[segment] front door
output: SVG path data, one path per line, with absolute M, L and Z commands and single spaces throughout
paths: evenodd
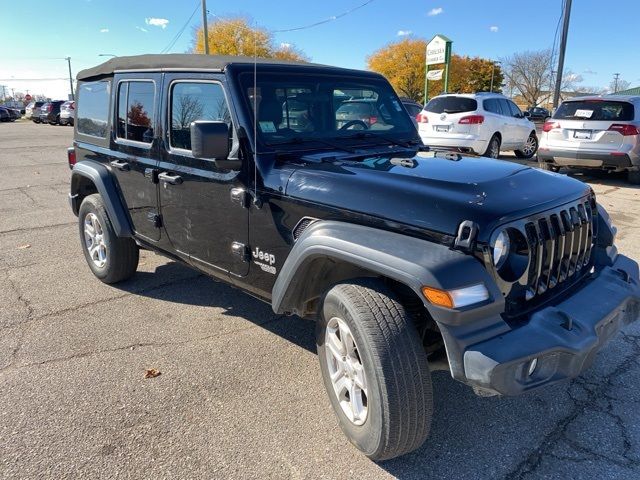
M 132 221 L 134 230 L 137 235 L 154 242 L 159 240 L 161 231 L 159 227 L 157 205 L 157 187 L 150 174 L 157 165 L 159 148 L 155 132 L 157 113 L 157 91 L 159 84 L 160 74 L 152 74 L 141 77 L 136 74 L 117 78 L 117 85 L 115 95 L 115 137 L 109 161 L 109 165 L 117 180 Z
M 163 85 L 163 99 L 167 104 L 163 106 L 165 131 L 163 159 L 158 166 L 160 207 L 163 225 L 172 249 L 180 256 L 188 256 L 190 262 L 201 269 L 217 275 L 226 272 L 242 277 L 248 273 L 249 266 L 242 254 L 248 239 L 248 209 L 241 203 L 232 200 L 232 189 L 242 189 L 245 185 L 241 171 L 220 170 L 212 160 L 196 158 L 191 153 L 190 124 L 196 120 L 211 120 L 226 121 L 233 132 L 230 113 L 223 85 L 210 75 L 165 74 Z

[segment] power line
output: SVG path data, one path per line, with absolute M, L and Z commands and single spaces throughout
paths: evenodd
M 312 23 L 307 25 L 289 28 L 286 29 L 272 30 L 273 33 L 283 33 L 302 30 L 312 28 L 317 26 L 335 21 L 348 15 L 366 6 L 376 0 L 368 0 L 363 3 L 355 7 L 340 14 L 332 16 L 326 19 Z
M 168 45 L 159 53 L 168 53 L 173 47 L 178 40 L 182 35 L 196 13 L 200 6 L 200 1 L 198 1 L 192 13 L 188 19 Z

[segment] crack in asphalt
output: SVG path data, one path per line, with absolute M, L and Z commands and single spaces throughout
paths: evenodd
M 16 345 L 14 347 L 11 352 L 8 364 L 0 370 L 0 372 L 12 366 L 22 346 L 27 329 L 26 325 L 30 322 L 33 317 L 34 310 L 29 300 L 26 298 L 17 284 L 8 273 L 6 278 L 9 285 L 17 297 L 19 303 L 21 303 L 26 309 L 26 320 L 15 327 L 19 331 Z
M 39 230 L 58 227 L 62 226 L 75 225 L 77 224 L 77 219 L 76 221 L 56 224 L 53 224 L 42 226 L 19 228 L 8 230 L 0 231 L 0 235 L 18 232 L 26 231 Z
M 161 342 L 138 342 L 118 347 L 76 353 L 71 355 L 35 362 L 14 366 L 10 364 L 0 370 L 0 374 L 10 371 L 64 362 L 99 355 L 106 353 L 112 353 L 129 350 L 131 351 L 138 348 L 153 347 L 176 346 L 184 345 L 201 342 L 214 338 L 220 338 L 244 332 L 271 324 L 284 319 L 286 315 L 282 314 L 258 324 L 253 324 L 245 328 L 237 328 L 221 334 L 215 333 L 201 337 L 186 340 Z
M 632 347 L 632 353 L 626 357 L 607 375 L 599 379 L 599 383 L 590 382 L 583 378 L 579 377 L 571 382 L 568 390 L 568 394 L 573 404 L 571 411 L 545 436 L 538 447 L 534 450 L 510 472 L 505 475 L 505 480 L 512 480 L 521 479 L 534 475 L 545 459 L 549 457 L 565 461 L 572 461 L 577 463 L 597 460 L 625 468 L 640 468 L 640 460 L 631 456 L 633 452 L 631 438 L 624 420 L 613 411 L 614 407 L 613 403 L 620 400 L 608 394 L 614 386 L 613 380 L 626 371 L 634 364 L 638 365 L 638 361 L 640 357 L 640 335 L 633 335 L 621 332 L 622 339 Z M 593 448 L 589 448 L 573 439 L 568 433 L 569 427 L 579 418 L 590 411 L 601 413 L 611 418 L 620 431 L 624 448 L 617 458 L 596 450 L 597 444 Z M 580 457 L 573 457 L 554 453 L 554 449 L 563 442 L 578 453 Z M 580 398 L 572 391 L 573 387 L 579 387 L 587 398 Z M 606 400 L 604 406 L 598 404 L 598 400 Z

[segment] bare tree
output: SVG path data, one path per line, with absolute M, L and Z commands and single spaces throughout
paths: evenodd
M 191 122 L 202 118 L 203 114 L 203 106 L 201 100 L 191 95 L 181 95 L 177 107 L 173 113 L 173 129 L 189 129 Z
M 630 87 L 630 82 L 627 81 L 620 78 L 618 78 L 617 82 L 614 78 L 609 85 L 609 91 L 612 92 L 618 92 L 629 89 Z
M 549 49 L 537 51 L 527 51 L 520 53 L 516 53 L 501 60 L 508 90 L 515 90 L 519 92 L 528 104 L 534 106 L 538 105 L 542 92 L 551 84 L 551 73 L 552 51 Z

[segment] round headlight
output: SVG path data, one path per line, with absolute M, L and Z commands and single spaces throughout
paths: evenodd
M 495 240 L 493 246 L 493 261 L 495 266 L 499 269 L 503 265 L 509 254 L 510 246 L 510 239 L 507 230 L 502 230 L 498 235 Z

